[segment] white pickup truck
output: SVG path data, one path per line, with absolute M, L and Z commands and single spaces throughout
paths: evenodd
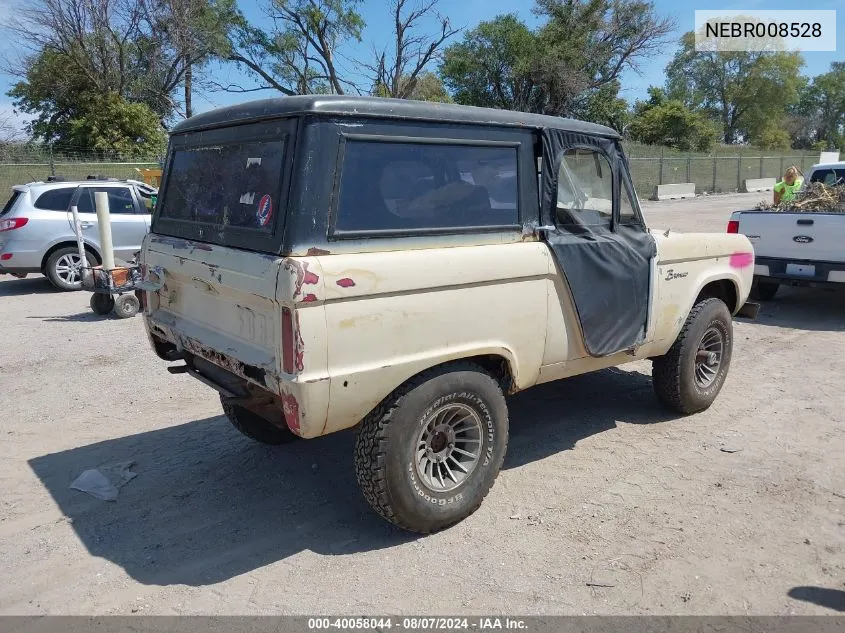
M 728 232 L 745 234 L 752 243 L 755 251 L 754 281 L 751 297 L 761 300 L 772 300 L 781 285 L 814 285 L 845 284 L 845 214 L 838 212 L 810 211 L 794 212 L 779 212 L 759 210 L 734 212 L 728 224 Z M 845 162 L 814 165 L 804 182 L 822 182 L 828 185 L 845 184 Z

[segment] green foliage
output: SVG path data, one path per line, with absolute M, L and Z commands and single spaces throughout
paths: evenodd
M 617 81 L 606 85 L 590 93 L 577 110 L 573 113 L 576 118 L 608 126 L 619 132 L 623 133 L 632 120 L 627 101 L 618 95 L 621 86 Z
M 773 118 L 780 121 L 789 106 L 797 102 L 801 79 L 800 70 L 804 61 L 799 53 L 775 52 L 696 52 L 694 33 L 690 32 L 683 36 L 680 48 L 666 68 L 668 90 L 671 98 L 681 100 L 688 108 L 704 111 L 720 122 L 725 143 L 759 139 Z
M 127 157 L 162 155 L 166 151 L 167 137 L 157 116 L 149 107 L 142 103 L 130 103 L 115 93 L 111 93 L 104 95 L 97 95 L 83 100 L 79 114 L 69 121 L 68 136 L 60 140 L 60 144 L 65 144 L 75 147 L 82 147 L 98 151 L 116 152 Z
M 768 150 L 785 151 L 791 149 L 792 141 L 789 131 L 784 127 L 783 122 L 779 119 L 774 119 L 756 131 L 754 145 L 761 149 Z
M 830 71 L 817 76 L 803 86 L 800 101 L 796 109 L 797 113 L 805 122 L 802 139 L 806 144 L 823 145 L 825 149 L 843 149 L 843 136 L 845 136 L 845 62 L 832 62 Z
M 661 145 L 683 151 L 709 151 L 714 144 L 718 133 L 716 126 L 702 113 L 692 111 L 682 101 L 668 98 L 665 92 L 661 88 L 650 87 L 648 101 L 636 101 L 634 108 L 634 117 L 629 129 L 631 138 L 644 144 Z
M 452 93 L 455 101 L 460 104 L 524 111 L 529 111 L 534 84 L 531 75 L 531 59 L 537 44 L 536 36 L 513 14 L 498 16 L 491 21 L 483 22 L 465 33 L 462 41 L 451 45 L 444 52 L 440 73 L 446 86 Z

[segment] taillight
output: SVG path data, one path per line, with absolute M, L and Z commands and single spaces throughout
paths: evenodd
M 294 358 L 295 354 L 294 345 L 294 328 L 292 311 L 288 308 L 282 308 L 282 348 L 283 370 L 286 374 L 294 374 Z
M 28 218 L 11 218 L 9 219 L 0 220 L 0 232 L 14 230 L 22 227 L 28 223 Z
M 12 253 L 5 253 L 1 255 L 0 256 L 0 261 L 7 261 L 11 259 L 12 259 L 13 255 Z
M 727 227 L 727 233 L 732 233 L 734 234 L 739 233 L 739 221 L 735 220 L 729 220 Z

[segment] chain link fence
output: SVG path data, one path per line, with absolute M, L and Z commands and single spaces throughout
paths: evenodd
M 696 183 L 696 193 L 721 193 L 743 191 L 745 179 L 768 178 L 780 179 L 788 166 L 795 165 L 805 172 L 819 160 L 819 153 L 793 153 L 781 155 L 768 155 L 745 148 L 745 152 L 726 146 L 710 154 L 694 153 L 682 153 L 659 147 L 625 144 L 631 167 L 632 176 L 638 195 L 642 198 L 652 197 L 656 185 L 687 183 Z
M 819 160 L 819 153 L 797 153 L 770 156 L 744 148 L 720 147 L 710 153 L 682 153 L 667 148 L 626 143 L 625 148 L 630 161 L 633 180 L 638 194 L 642 199 L 651 197 L 657 184 L 696 183 L 696 193 L 720 193 L 741 191 L 745 180 L 751 178 L 780 178 L 787 167 L 794 164 L 804 172 Z M 125 179 L 142 179 L 138 169 L 160 168 L 164 157 L 139 157 L 127 158 L 113 153 L 78 150 L 70 148 L 55 149 L 48 145 L 31 145 L 9 144 L 0 146 L 0 197 L 5 198 L 12 186 L 37 181 L 45 181 L 49 177 L 62 177 L 67 180 L 78 180 L 93 175 Z
M 110 152 L 95 152 L 71 148 L 55 149 L 48 145 L 0 144 L 0 207 L 4 202 L 13 186 L 39 181 L 46 181 L 51 177 L 69 180 L 83 180 L 90 176 L 143 180 L 138 169 L 153 169 L 161 167 L 163 157 L 133 157 L 129 158 Z

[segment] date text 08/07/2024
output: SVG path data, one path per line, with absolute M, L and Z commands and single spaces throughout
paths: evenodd
M 405 617 L 401 618 L 381 617 L 324 617 L 320 618 L 309 618 L 307 625 L 309 631 L 329 630 L 378 630 L 383 631 L 395 629 L 409 631 L 470 631 L 527 630 L 527 625 L 523 619 L 504 617 L 480 617 L 472 618 L 458 617 L 454 618 L 442 617 Z

